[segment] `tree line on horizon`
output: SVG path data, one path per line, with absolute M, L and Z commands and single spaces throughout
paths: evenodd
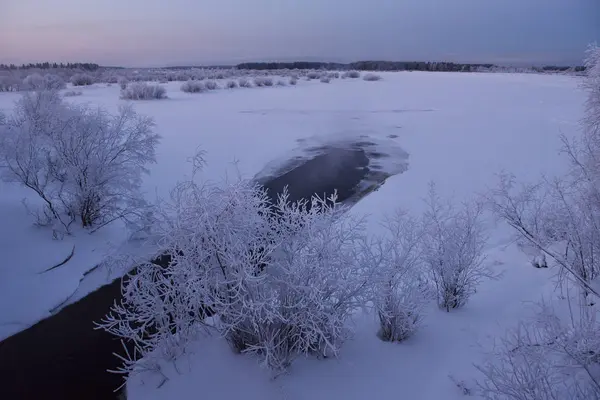
M 338 70 L 400 71 L 435 71 L 458 72 L 474 72 L 484 69 L 503 68 L 494 64 L 484 63 L 425 62 L 421 61 L 361 61 L 349 63 L 318 62 L 304 61 L 297 61 L 295 62 L 256 62 L 242 63 L 235 66 L 211 66 L 203 68 L 216 68 L 221 69 L 234 68 L 246 70 L 263 70 L 296 69 L 304 70 L 309 69 Z M 56 63 L 44 62 L 18 65 L 12 64 L 0 64 L 0 70 L 54 69 L 79 69 L 87 71 L 95 71 L 101 68 L 115 69 L 123 67 L 111 67 L 101 66 L 95 63 Z M 564 66 L 549 65 L 540 67 L 529 67 L 535 72 L 564 72 L 570 70 L 577 72 L 585 72 L 585 66 Z M 166 67 L 163 69 L 183 69 L 198 68 L 194 66 L 181 66 L 177 67 Z

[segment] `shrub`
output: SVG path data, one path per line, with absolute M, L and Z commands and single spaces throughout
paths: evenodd
M 422 323 L 424 306 L 427 304 L 426 285 L 420 277 L 422 273 L 421 246 L 423 231 L 418 221 L 402 211 L 398 211 L 393 218 L 389 218 L 386 224 L 388 239 L 384 244 L 382 257 L 385 261 L 379 272 L 380 276 L 375 287 L 375 304 L 380 324 L 379 337 L 385 341 L 403 341 L 412 335 Z
M 335 198 L 324 201 L 314 198 L 309 211 L 306 203 L 289 204 L 285 193 L 276 205 L 270 204 L 266 193 L 250 182 L 240 181 L 219 186 L 195 183 L 192 179 L 178 185 L 173 191 L 170 202 L 162 208 L 159 224 L 163 246 L 160 252 L 171 256 L 167 267 L 146 265 L 123 287 L 124 303 L 115 307 L 102 325 L 115 335 L 136 342 L 143 356 L 162 354 L 179 354 L 184 342 L 206 323 L 205 305 L 209 305 L 218 322 L 213 325 L 237 351 L 258 354 L 266 366 L 277 372 L 285 370 L 295 357 L 306 354 L 335 355 L 348 332 L 349 320 L 357 308 L 365 305 L 370 292 L 370 274 L 378 268 L 366 251 L 367 243 L 362 234 L 364 227 L 361 221 L 354 220 L 335 203 Z M 134 321 L 147 321 L 153 333 L 144 330 L 146 325 L 136 325 Z
M 488 361 L 477 367 L 484 377 L 479 384 L 483 397 L 492 400 L 499 399 L 522 400 L 553 399 L 586 400 L 600 398 L 600 325 L 592 314 L 596 314 L 598 310 L 588 311 L 587 316 L 573 324 L 561 320 L 553 309 L 544 306 L 534 319 L 519 323 L 516 329 L 511 329 L 496 348 L 489 354 Z
M 86 106 L 78 106 L 63 102 L 56 91 L 28 92 L 16 103 L 14 115 L 6 120 L 0 128 L 3 132 L 0 143 L 0 158 L 4 167 L 2 176 L 5 180 L 19 183 L 36 192 L 45 204 L 37 221 L 45 224 L 60 223 L 67 233 L 71 224 L 77 219 L 83 227 L 97 229 L 117 219 L 132 221 L 144 206 L 140 192 L 142 173 L 147 172 L 146 165 L 155 161 L 155 148 L 159 137 L 151 132 L 153 124 L 150 119 L 138 116 L 131 107 L 121 107 L 118 114 L 114 116 L 101 109 L 93 109 Z
M 280 79 L 280 80 L 277 81 L 277 86 L 286 86 L 286 85 L 285 81 L 284 81 Z
M 198 93 L 202 92 L 206 90 L 204 83 L 200 81 L 189 80 L 184 83 L 183 83 L 181 87 L 181 91 L 188 93 Z
M 118 77 L 118 82 L 117 82 L 119 85 L 121 90 L 125 90 L 126 89 L 128 84 L 129 84 L 129 80 L 128 79 L 124 77 L 120 77 L 119 79 Z
M 352 70 L 354 71 L 349 71 L 345 72 L 342 74 L 342 78 L 360 78 L 360 73 L 361 72 L 357 71 Z
M 447 311 L 454 308 L 462 307 L 475 292 L 478 285 L 483 279 L 496 277 L 485 263 L 484 250 L 487 240 L 481 218 L 483 209 L 480 203 L 465 204 L 458 210 L 449 200 L 441 200 L 435 191 L 435 186 L 431 183 L 427 203 L 427 210 L 424 215 L 423 222 L 425 231 L 423 239 L 424 246 L 423 259 L 429 272 L 429 276 L 435 287 L 439 306 Z
M 207 90 L 215 90 L 219 88 L 219 87 L 216 81 L 212 80 L 208 80 L 205 82 L 205 86 Z
M 264 87 L 262 86 L 268 87 L 273 86 L 273 79 L 268 77 L 256 77 L 255 79 L 254 77 L 254 82 L 255 86 L 260 87 Z
M 289 79 L 289 85 L 293 85 L 293 86 L 297 85 L 297 78 L 296 78 L 293 77 Z
M 320 78 L 321 74 L 319 72 L 315 71 L 311 71 L 306 74 L 308 75 L 306 75 L 309 80 L 318 79 Z
M 78 73 L 78 74 L 73 75 L 70 80 L 73 86 L 84 86 L 91 85 L 95 82 L 94 81 L 93 77 L 87 74 Z
M 368 81 L 378 81 L 382 79 L 383 78 L 379 75 L 371 73 L 367 73 L 369 74 L 364 75 L 363 80 Z
M 129 100 L 142 100 L 163 99 L 167 99 L 166 93 L 166 89 L 159 85 L 152 85 L 147 83 L 141 82 L 135 82 L 130 84 L 126 89 L 121 91 L 121 98 Z
M 320 82 L 323 83 L 330 83 L 330 78 L 326 76 L 324 76 L 320 78 Z
M 252 83 L 247 79 L 245 78 L 241 78 L 238 80 L 239 86 L 240 87 L 244 88 L 248 88 L 252 87 Z
M 82 95 L 82 92 L 80 91 L 75 91 L 71 90 L 63 93 L 63 96 L 66 97 L 73 97 Z
M 237 82 L 233 80 L 229 80 L 226 84 L 226 88 L 233 89 L 238 87 L 238 83 Z
M 66 84 L 58 75 L 46 74 L 44 77 L 37 73 L 33 73 L 35 74 L 28 75 L 23 81 L 22 89 L 27 90 L 58 90 L 66 88 Z

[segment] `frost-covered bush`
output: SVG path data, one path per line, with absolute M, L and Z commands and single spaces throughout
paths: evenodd
M 17 91 L 21 90 L 22 85 L 22 81 L 16 74 L 10 73 L 0 77 L 0 92 L 10 92 Z
M 280 79 L 280 80 L 277 81 L 277 86 L 286 86 L 286 82 L 285 81 Z
M 265 192 L 250 182 L 244 181 L 215 185 L 195 183 L 193 179 L 178 184 L 171 194 L 171 200 L 162 206 L 157 229 L 162 239 L 161 254 L 168 254 L 170 259 L 166 266 L 143 265 L 123 288 L 124 300 L 101 325 L 121 338 L 135 341 L 141 351 L 140 356 L 152 357 L 157 354 L 177 354 L 188 339 L 209 323 L 229 342 L 234 350 L 259 355 L 266 366 L 277 372 L 284 370 L 299 354 L 336 355 L 349 330 L 349 320 L 356 309 L 365 305 L 370 295 L 371 274 L 379 267 L 371 256 L 361 220 L 355 220 L 335 203 L 335 198 L 327 201 L 314 198 L 308 211 L 306 203 L 289 204 L 285 194 L 276 205 L 270 203 Z M 206 320 L 208 306 L 212 315 L 212 323 Z M 196 156 L 195 165 L 201 165 Z
M 22 86 L 24 90 L 44 90 L 45 88 L 45 81 L 43 77 L 39 74 L 38 73 L 34 73 L 29 75 L 23 79 L 23 86 Z
M 24 78 L 23 82 L 22 89 L 27 90 L 58 90 L 66 88 L 66 84 L 58 75 L 47 74 L 43 76 L 37 73 L 33 73 Z
M 166 93 L 166 89 L 162 86 L 155 84 L 150 84 L 143 82 L 135 82 L 128 85 L 126 89 L 121 91 L 121 98 L 129 100 L 144 100 L 163 99 L 167 99 Z
M 237 82 L 233 80 L 229 80 L 226 84 L 226 88 L 233 89 L 238 87 L 238 83 Z
M 320 82 L 323 83 L 330 83 L 330 78 L 326 76 L 324 76 L 320 78 Z
M 71 90 L 69 91 L 65 91 L 63 94 L 64 97 L 73 97 L 82 95 L 82 93 L 81 91 L 77 91 Z
M 318 79 L 322 76 L 321 75 L 319 72 L 315 71 L 309 71 L 306 76 L 309 80 Z
M 129 80 L 127 78 L 123 77 L 120 77 L 119 76 L 117 84 L 118 83 L 121 90 L 125 90 L 126 89 L 128 84 L 129 84 Z
M 94 79 L 91 75 L 87 74 L 78 73 L 78 74 L 73 75 L 70 80 L 71 84 L 74 86 L 84 86 L 91 85 L 94 83 Z
M 212 80 L 208 80 L 205 82 L 205 86 L 207 90 L 215 90 L 219 88 L 219 87 L 216 81 Z
M 199 81 L 189 80 L 184 83 L 183 83 L 180 90 L 186 93 L 198 93 L 202 92 L 206 90 L 205 84 L 201 81 Z
M 252 83 L 246 78 L 240 78 L 238 81 L 239 87 L 246 88 L 248 88 L 252 87 Z
M 344 78 L 360 78 L 360 72 L 358 71 L 347 71 L 343 73 L 341 77 Z
M 379 75 L 371 73 L 366 73 L 368 74 L 364 75 L 363 80 L 368 81 L 378 81 L 382 79 L 383 78 Z
M 254 78 L 254 85 L 258 87 L 264 87 L 262 86 L 268 87 L 273 86 L 273 79 L 269 77 L 258 77 Z
M 517 185 L 513 176 L 501 173 L 500 183 L 488 198 L 493 211 L 514 230 L 521 244 L 538 251 L 542 256 L 546 256 L 558 267 L 560 287 L 565 289 L 569 313 L 560 313 L 546 306 L 534 321 L 526 321 L 510 332 L 484 365 L 478 366 L 485 378 L 480 384 L 483 395 L 489 399 L 531 400 L 536 399 L 562 399 L 571 400 L 600 399 L 600 326 L 599 322 L 600 280 L 600 190 L 600 130 L 600 49 L 592 46 L 586 61 L 586 75 L 583 86 L 588 91 L 583 133 L 580 139 L 571 141 L 563 137 L 563 151 L 572 163 L 568 174 L 552 179 L 545 178 L 535 185 Z
M 293 85 L 293 86 L 297 85 L 297 78 L 296 78 L 293 77 L 289 79 L 289 85 Z
M 423 230 L 419 221 L 402 211 L 398 211 L 394 216 L 386 221 L 386 225 L 388 235 L 382 250 L 383 265 L 379 270 L 379 275 L 375 289 L 375 304 L 380 324 L 379 337 L 386 341 L 403 341 L 412 335 L 418 328 L 423 318 L 423 310 L 427 302 L 427 284 L 422 278 L 421 243 L 423 235 Z
M 59 223 L 67 233 L 71 224 L 77 220 L 83 227 L 96 229 L 117 219 L 133 220 L 144 206 L 140 192 L 142 174 L 147 172 L 146 166 L 155 161 L 155 147 L 159 137 L 152 133 L 153 123 L 149 118 L 139 116 L 129 107 L 121 107 L 117 115 L 111 115 L 104 110 L 63 102 L 57 91 L 28 92 L 16 103 L 14 113 L 0 127 L 0 164 L 4 167 L 1 174 L 5 180 L 21 184 L 37 193 L 45 205 L 38 215 L 38 222 L 48 224 Z
M 482 220 L 483 206 L 478 203 L 466 203 L 458 208 L 446 199 L 441 199 L 438 195 L 433 184 L 431 184 L 427 201 L 427 209 L 423 217 L 424 230 L 423 241 L 423 258 L 431 280 L 435 287 L 439 307 L 449 311 L 453 308 L 458 308 L 464 305 L 475 292 L 477 287 L 481 281 L 487 278 L 494 278 L 494 275 L 485 262 L 484 250 L 487 240 Z
M 479 382 L 481 393 L 485 399 L 532 400 L 545 399 L 568 400 L 583 400 L 600 399 L 600 324 L 597 319 L 598 310 L 588 310 L 587 316 L 573 324 L 559 318 L 555 310 L 545 307 L 533 319 L 522 322 L 514 329 L 510 330 L 490 353 L 487 362 L 477 366 L 484 378 Z
M 493 191 L 489 200 L 493 211 L 514 230 L 519 240 L 548 258 L 560 267 L 561 275 L 577 282 L 581 286 L 584 298 L 594 293 L 597 298 L 600 293 L 592 284 L 600 275 L 600 128 L 600 68 L 600 48 L 591 48 L 586 62 L 587 68 L 587 75 L 584 80 L 584 87 L 588 92 L 583 133 L 576 141 L 562 136 L 563 144 L 562 153 L 566 155 L 570 162 L 570 169 L 567 175 L 557 177 L 551 180 L 546 178 L 534 185 L 518 185 L 514 176 L 501 173 L 498 188 Z

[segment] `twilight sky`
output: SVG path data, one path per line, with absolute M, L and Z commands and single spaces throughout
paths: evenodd
M 600 0 L 0 0 L 0 63 L 17 63 L 41 61 L 91 61 L 102 65 L 147 66 L 234 63 L 242 61 L 308 59 L 312 60 L 349 61 L 369 59 L 402 60 L 441 60 L 516 64 L 527 63 L 580 64 L 588 42 L 600 42 Z

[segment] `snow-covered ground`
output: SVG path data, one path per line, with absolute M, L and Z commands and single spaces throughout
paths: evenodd
M 381 144 L 390 139 L 409 154 L 407 171 L 392 177 L 378 190 L 357 203 L 350 212 L 369 215 L 369 228 L 375 234 L 384 215 L 400 207 L 419 213 L 429 180 L 435 181 L 441 193 L 461 200 L 483 193 L 496 182 L 494 174 L 503 169 L 516 173 L 522 179 L 534 179 L 542 173 L 555 174 L 565 170 L 565 160 L 558 155 L 559 134 L 577 135 L 584 99 L 576 78 L 562 76 L 401 72 L 383 74 L 383 81 L 335 80 L 328 84 L 300 81 L 296 87 L 247 88 L 225 89 L 197 95 L 179 92 L 180 83 L 168 83 L 168 100 L 134 102 L 137 112 L 154 117 L 157 131 L 163 138 L 158 150 L 158 159 L 144 185 L 150 199 L 166 195 L 175 182 L 190 172 L 187 160 L 198 146 L 207 152 L 206 178 L 219 179 L 238 171 L 245 177 L 252 177 L 273 160 L 286 159 L 303 143 L 344 136 L 371 137 Z M 413 399 L 457 399 L 464 396 L 448 375 L 469 384 L 476 375 L 473 363 L 481 360 L 483 346 L 529 312 L 527 305 L 552 289 L 551 270 L 537 270 L 528 265 L 529 260 L 507 241 L 508 230 L 490 223 L 491 235 L 488 256 L 504 274 L 500 280 L 485 282 L 465 308 L 447 314 L 432 306 L 423 329 L 403 344 L 382 343 L 377 337 L 374 317 L 366 315 L 356 319 L 356 336 L 344 346 L 339 359 L 319 360 L 307 359 L 294 363 L 288 374 L 271 381 L 250 357 L 233 355 L 222 340 L 205 338 L 189 345 L 189 353 L 174 365 L 164 365 L 168 381 L 158 388 L 161 378 L 148 372 L 130 379 L 129 399 L 183 399 L 200 393 L 213 399 L 332 399 L 400 398 Z M 68 298 L 72 301 L 110 279 L 109 271 L 99 268 L 84 278 L 83 274 L 101 262 L 107 255 L 120 251 L 142 251 L 132 244 L 124 245 L 125 233 L 116 225 L 91 236 L 79 234 L 61 241 L 52 240 L 47 232 L 34 227 L 20 200 L 29 194 L 16 186 L 0 182 L 0 250 L 4 257 L 0 269 L 0 339 L 32 324 Z M 100 104 L 112 111 L 121 103 L 118 86 L 96 85 L 80 89 L 84 94 L 68 101 Z M 39 273 L 64 259 L 75 245 L 75 255 L 66 265 L 46 273 Z M 16 94 L 0 94 L 0 108 L 9 110 Z

